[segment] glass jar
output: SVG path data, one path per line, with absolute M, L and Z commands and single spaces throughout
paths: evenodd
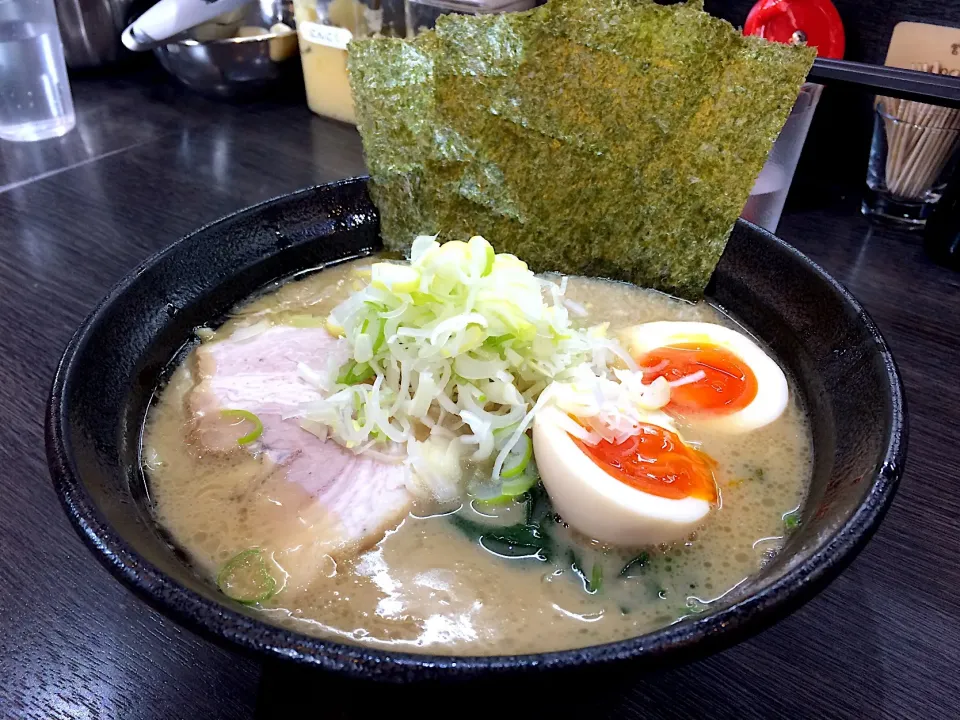
M 876 103 L 874 130 L 867 167 L 866 189 L 861 208 L 865 215 L 915 229 L 922 228 L 938 202 L 960 159 L 960 110 L 887 97 L 880 97 Z
M 347 45 L 351 39 L 377 35 L 411 38 L 434 25 L 438 16 L 446 13 L 477 14 L 531 9 L 536 0 L 478 0 L 462 2 L 438 0 L 293 0 L 308 105 L 314 113 L 340 121 L 357 124 L 347 71 Z
M 355 37 L 365 37 L 382 33 L 384 29 L 382 4 L 380 0 L 294 0 L 294 7 L 308 107 L 317 114 L 347 123 L 357 123 L 347 73 L 347 44 Z
M 437 18 L 441 15 L 450 13 L 463 14 L 486 14 L 522 11 L 532 9 L 536 4 L 536 0 L 404 0 L 405 13 L 404 18 L 409 38 L 435 26 Z

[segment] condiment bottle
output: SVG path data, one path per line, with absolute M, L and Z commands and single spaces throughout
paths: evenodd
M 352 40 L 383 32 L 383 11 L 379 0 L 293 0 L 308 107 L 317 114 L 348 123 L 356 123 L 354 108 L 347 71 L 347 44 Z
M 748 13 L 743 32 L 747 35 L 756 35 L 772 41 L 786 44 L 804 42 L 809 46 L 817 48 L 819 57 L 842 59 L 845 48 L 845 36 L 842 22 L 838 12 L 830 0 L 759 0 Z

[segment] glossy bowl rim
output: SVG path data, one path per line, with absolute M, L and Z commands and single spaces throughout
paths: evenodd
M 183 47 L 202 47 L 226 45 L 250 44 L 267 41 L 282 37 L 295 36 L 298 34 L 294 28 L 287 32 L 278 32 L 268 31 L 260 35 L 237 37 L 221 38 L 205 41 L 200 41 L 193 38 L 186 38 L 158 45 L 158 48 Z
M 625 660 L 656 660 L 657 668 L 684 654 L 721 650 L 751 636 L 800 607 L 834 579 L 870 540 L 893 500 L 904 466 L 908 431 L 904 394 L 898 367 L 883 336 L 861 305 L 840 283 L 795 248 L 765 230 L 743 220 L 739 220 L 782 248 L 798 263 L 808 266 L 856 312 L 882 357 L 891 401 L 890 427 L 881 462 L 865 499 L 846 522 L 838 526 L 818 549 L 766 587 L 715 613 L 620 641 L 560 651 L 514 655 L 460 656 L 392 651 L 318 638 L 262 621 L 233 609 L 228 603 L 211 600 L 179 584 L 136 553 L 109 525 L 84 487 L 72 460 L 66 429 L 68 408 L 63 403 L 64 392 L 87 335 L 111 304 L 149 268 L 195 236 L 220 223 L 279 201 L 368 180 L 358 177 L 301 189 L 249 206 L 208 223 L 147 258 L 137 268 L 115 284 L 73 334 L 58 364 L 47 408 L 45 433 L 48 462 L 57 494 L 77 533 L 102 563 L 120 581 L 151 606 L 208 639 L 263 656 L 317 667 L 356 678 L 405 682 L 411 676 L 424 680 L 465 678 L 520 671 L 538 671 L 613 663 Z

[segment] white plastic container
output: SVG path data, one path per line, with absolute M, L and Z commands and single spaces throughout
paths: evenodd
M 744 218 L 772 232 L 776 231 L 789 190 L 820 96 L 823 86 L 812 83 L 805 83 L 791 112 L 763 167 L 741 215 Z

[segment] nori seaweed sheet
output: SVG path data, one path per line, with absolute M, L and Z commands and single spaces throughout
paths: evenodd
M 445 241 L 483 235 L 500 251 L 513 252 L 536 270 L 600 276 L 627 281 L 693 300 L 701 297 L 754 182 L 791 109 L 816 51 L 743 36 L 726 22 L 703 12 L 698 2 L 661 7 L 650 0 L 554 0 L 526 13 L 441 16 L 434 29 L 408 41 L 386 37 L 351 41 L 348 66 L 371 182 L 371 195 L 381 214 L 381 234 L 387 249 L 406 251 L 415 235 L 440 233 Z

